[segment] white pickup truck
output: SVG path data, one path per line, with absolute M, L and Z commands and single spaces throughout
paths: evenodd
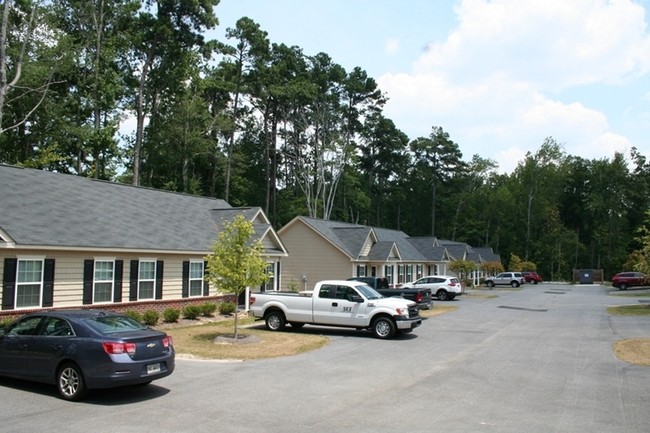
M 388 339 L 399 333 L 410 332 L 422 323 L 416 303 L 401 298 L 385 297 L 364 283 L 357 281 L 333 280 L 317 282 L 313 291 L 299 292 L 261 292 L 253 293 L 250 298 L 250 312 L 257 318 L 265 320 L 267 329 L 274 331 L 282 330 L 288 322 L 292 327 L 299 328 L 306 324 L 329 326 L 348 327 L 371 330 L 377 338 Z

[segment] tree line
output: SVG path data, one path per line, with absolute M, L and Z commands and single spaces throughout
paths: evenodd
M 528 153 L 511 174 L 499 174 L 497 162 L 477 155 L 464 160 L 460 145 L 432 119 L 432 127 L 420 137 L 410 138 L 382 113 L 387 97 L 361 66 L 347 71 L 326 53 L 307 54 L 299 47 L 272 42 L 256 22 L 243 16 L 222 40 L 206 40 L 206 33 L 218 25 L 218 0 L 7 0 L 1 5 L 0 52 L 0 162 L 224 199 L 234 206 L 261 206 L 277 229 L 299 214 L 401 230 L 412 236 L 430 236 L 493 248 L 507 264 L 513 255 L 535 265 L 544 278 L 570 278 L 573 268 L 602 268 L 608 276 L 632 264 L 627 258 L 642 247 L 637 231 L 645 226 L 650 174 L 648 161 L 636 148 L 608 159 L 587 159 L 569 155 L 553 137 L 546 138 L 535 152 Z M 125 120 L 134 125 L 132 134 L 119 132 Z

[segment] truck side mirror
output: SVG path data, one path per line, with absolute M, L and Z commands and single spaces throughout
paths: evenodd
M 355 294 L 350 296 L 350 300 L 351 302 L 362 303 L 364 302 L 364 299 L 360 296 L 357 294 Z

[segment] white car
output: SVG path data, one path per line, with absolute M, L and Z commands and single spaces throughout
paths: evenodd
M 453 276 L 439 275 L 434 275 L 432 276 L 423 277 L 413 282 L 404 284 L 401 288 L 429 288 L 432 294 L 442 301 L 448 300 L 452 300 L 463 293 L 462 285 L 458 278 Z

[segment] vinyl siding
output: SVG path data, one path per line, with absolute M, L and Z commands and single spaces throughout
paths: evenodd
M 298 221 L 284 229 L 281 234 L 282 241 L 288 251 L 288 257 L 283 258 L 281 267 L 282 283 L 281 290 L 288 290 L 292 281 L 298 284 L 298 290 L 311 290 L 316 282 L 327 279 L 345 279 L 352 276 L 352 263 L 349 257 L 300 221 Z M 301 278 L 306 275 L 306 282 Z
M 82 307 L 83 291 L 84 260 L 107 259 L 123 260 L 124 264 L 123 268 L 122 303 L 128 303 L 129 295 L 130 261 L 143 258 L 160 260 L 164 261 L 163 279 L 163 300 L 182 299 L 182 261 L 187 260 L 196 260 L 203 261 L 205 257 L 199 256 L 163 255 L 150 254 L 144 255 L 120 254 L 101 252 L 65 252 L 26 250 L 0 250 L 0 276 L 4 271 L 4 257 L 38 256 L 55 259 L 54 290 L 54 308 Z M 215 289 L 211 287 L 210 295 L 218 294 Z M 110 306 L 112 303 L 93 304 Z M 0 290 L 0 306 L 2 301 L 2 290 Z

